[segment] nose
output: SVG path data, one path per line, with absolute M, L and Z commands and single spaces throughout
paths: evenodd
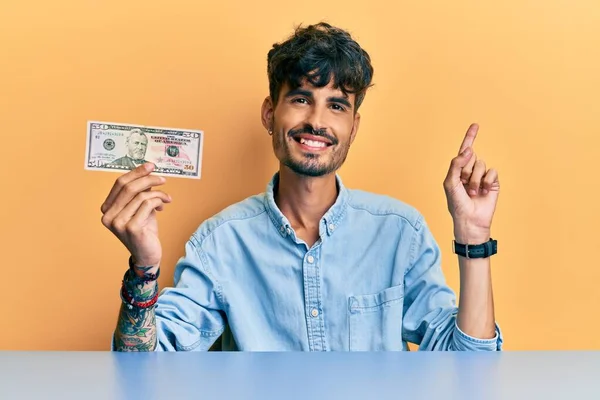
M 306 118 L 306 122 L 315 130 L 326 130 L 326 125 L 324 119 L 324 113 L 321 109 L 321 107 L 315 106 L 310 108 L 311 109 Z

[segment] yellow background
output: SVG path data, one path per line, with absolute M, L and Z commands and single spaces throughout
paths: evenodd
M 499 170 L 502 188 L 492 233 L 499 241 L 499 254 L 493 258 L 493 278 L 497 319 L 504 330 L 506 350 L 571 349 L 600 349 L 598 233 L 598 193 L 600 58 L 600 4 L 596 1 L 358 1 L 305 1 L 301 3 L 276 1 L 26 1 L 8 0 L 0 4 L 0 131 L 2 140 L 0 213 L 1 287 L 0 349 L 107 350 L 120 302 L 118 291 L 129 253 L 100 223 L 100 206 L 119 173 L 84 171 L 86 120 L 97 120 L 205 130 L 202 180 L 170 179 L 165 188 L 175 201 L 159 216 L 164 255 L 161 285 L 172 285 L 173 265 L 183 253 L 184 243 L 203 220 L 230 204 L 262 190 L 277 167 L 268 136 L 260 124 L 259 107 L 267 94 L 266 55 L 272 44 L 286 38 L 296 24 L 325 20 L 350 30 L 373 58 L 376 84 L 363 103 L 361 129 L 341 174 L 347 186 L 391 195 L 414 205 L 425 215 L 444 253 L 444 268 L 451 286 L 458 291 L 457 259 L 451 253 L 452 228 L 441 183 L 470 122 L 481 123 L 475 152 Z

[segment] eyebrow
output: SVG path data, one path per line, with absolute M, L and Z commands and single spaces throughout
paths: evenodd
M 330 97 L 329 96 L 328 101 L 341 104 L 351 109 L 352 107 L 351 103 L 347 100 L 347 97 Z
M 313 99 L 313 93 L 307 90 L 299 88 L 295 89 L 291 90 L 283 97 L 288 98 L 299 95 L 307 97 Z M 352 108 L 352 104 L 348 101 L 347 96 L 342 97 L 338 96 L 327 97 L 328 102 L 338 103 L 343 105 L 349 108 Z
M 298 88 L 291 90 L 290 91 L 286 93 L 285 98 L 293 97 L 294 96 L 299 95 L 311 98 L 313 97 L 312 92 L 304 89 Z

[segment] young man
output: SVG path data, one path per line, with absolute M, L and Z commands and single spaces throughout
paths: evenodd
M 408 341 L 419 345 L 419 350 L 501 350 L 502 336 L 495 322 L 489 257 L 496 252 L 496 243 L 489 235 L 499 191 L 498 175 L 475 156 L 472 148 L 478 126 L 470 126 L 456 158 L 452 160 L 444 185 L 453 222 L 461 279 L 460 304 L 457 308 L 454 292 L 447 286 L 440 265 L 440 250 L 421 215 L 413 207 L 385 196 L 345 188 L 336 172 L 344 161 L 360 126 L 359 108 L 373 77 L 369 55 L 345 31 L 323 23 L 298 29 L 286 42 L 274 45 L 268 55 L 269 94 L 262 106 L 262 123 L 270 135 L 280 167 L 263 194 L 253 196 L 231 206 L 201 224 L 186 245 L 186 252 L 175 267 L 174 288 L 165 288 L 158 297 L 157 277 L 162 254 L 155 213 L 172 200 L 167 193 L 152 189 L 164 183 L 163 177 L 151 175 L 153 164 L 146 164 L 118 178 L 102 207 L 102 221 L 132 253 L 121 293 L 123 301 L 112 346 L 119 351 L 186 350 L 207 350 L 221 337 L 221 350 L 305 350 L 309 351 L 406 350 Z M 469 245 L 467 255 L 462 245 Z

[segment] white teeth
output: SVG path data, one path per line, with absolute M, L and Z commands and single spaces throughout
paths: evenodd
M 301 144 L 306 144 L 307 146 L 314 147 L 319 147 L 319 148 L 327 146 L 326 145 L 326 143 L 319 141 L 307 140 L 303 138 L 301 138 L 300 141 Z

